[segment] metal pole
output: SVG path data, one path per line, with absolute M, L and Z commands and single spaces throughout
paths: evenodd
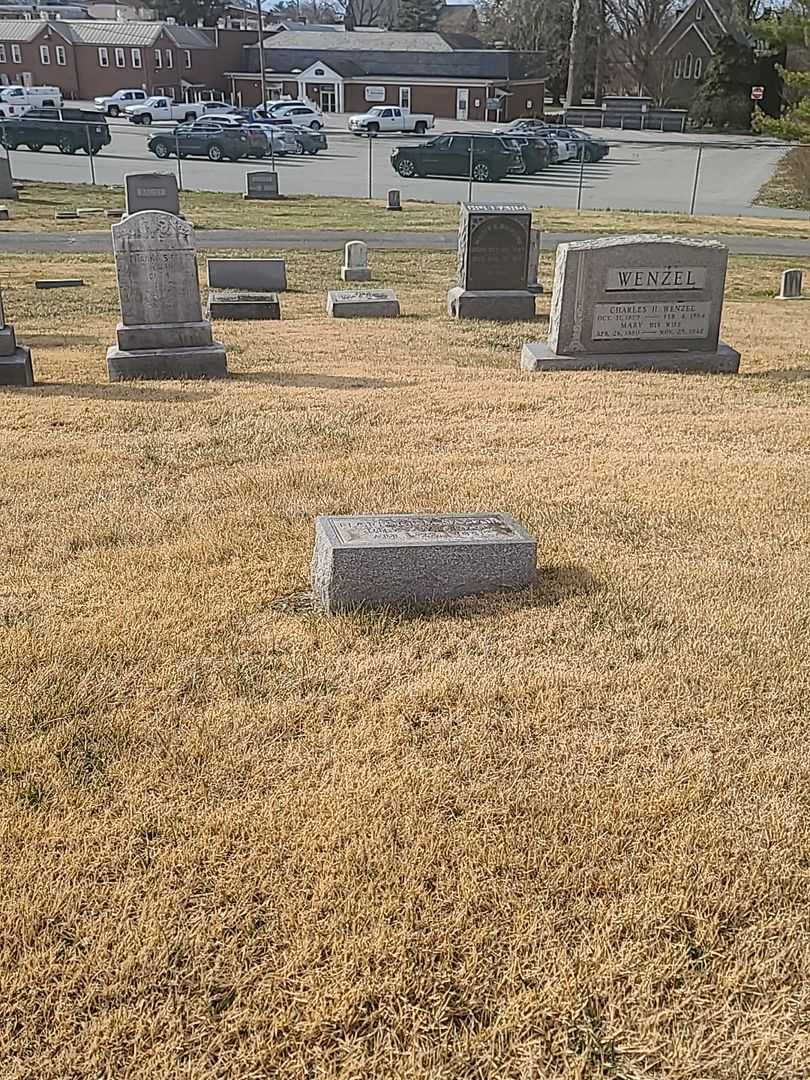
M 469 160 L 468 192 L 468 202 L 472 203 L 473 183 L 473 142 L 472 137 L 470 137 Z
M 179 190 L 183 191 L 183 185 L 181 159 L 179 152 L 179 138 L 176 133 L 177 129 L 175 128 L 176 157 L 177 163 L 177 168 L 178 186 Z
M 691 200 L 689 214 L 694 215 L 701 163 L 702 153 L 702 144 L 698 146 Z
M 372 200 L 372 173 L 373 151 L 372 151 L 374 135 L 372 132 L 368 132 L 368 139 L 368 199 Z
M 261 0 L 256 0 L 256 7 L 258 19 L 258 29 L 259 51 L 261 87 L 260 100 L 260 107 L 264 109 L 266 100 L 266 75 L 265 60 L 263 48 L 263 22 Z
M 96 182 L 94 164 L 94 156 L 92 151 L 92 147 L 90 125 L 86 123 L 86 134 L 88 155 L 90 164 L 91 183 L 95 186 Z
M 580 147 L 580 164 L 578 190 L 577 203 L 577 211 L 580 212 L 582 205 L 582 197 L 584 174 L 585 152 L 585 148 L 584 145 Z

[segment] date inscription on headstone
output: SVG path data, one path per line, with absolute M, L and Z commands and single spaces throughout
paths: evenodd
M 592 339 L 599 340 L 679 338 L 692 339 L 704 337 L 709 333 L 710 302 L 655 303 L 595 304 Z
M 410 515 L 401 517 L 390 516 L 332 519 L 335 533 L 342 544 L 430 542 L 490 540 L 515 536 L 515 529 L 502 517 L 490 515 L 473 516 L 433 515 L 423 516 Z

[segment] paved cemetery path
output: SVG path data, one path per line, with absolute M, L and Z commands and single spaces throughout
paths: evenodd
M 365 232 L 359 230 L 291 230 L 223 229 L 219 230 L 197 230 L 194 234 L 198 250 L 259 249 L 297 249 L 340 250 L 348 240 L 363 240 L 374 250 L 456 250 L 457 232 Z M 75 232 L 0 232 L 0 253 L 90 253 L 111 251 L 110 230 Z M 741 235 L 707 235 L 699 238 L 719 241 L 727 245 L 731 253 L 737 255 L 767 255 L 781 257 L 810 257 L 810 240 L 776 237 Z M 560 243 L 604 236 L 605 232 L 545 232 L 543 236 L 543 249 L 553 249 Z

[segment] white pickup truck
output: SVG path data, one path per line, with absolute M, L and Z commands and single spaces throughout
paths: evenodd
M 61 108 L 63 103 L 62 91 L 56 86 L 25 87 L 17 84 L 0 89 L 0 117 L 19 117 L 26 113 L 29 109 L 46 107 Z
M 186 122 L 198 119 L 206 110 L 204 102 L 189 103 L 177 102 L 165 96 L 152 96 L 143 101 L 125 107 L 124 111 L 127 118 L 131 123 L 148 125 L 156 121 L 175 121 Z
M 375 106 L 364 114 L 352 116 L 349 121 L 349 130 L 354 134 L 406 133 L 411 132 L 421 136 L 434 126 L 434 115 L 413 113 L 394 106 Z

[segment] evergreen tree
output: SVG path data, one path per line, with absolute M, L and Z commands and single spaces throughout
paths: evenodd
M 806 71 L 789 71 L 782 66 L 778 70 L 782 78 L 784 90 L 784 104 L 782 115 L 777 117 L 767 116 L 757 108 L 753 124 L 755 130 L 793 141 L 810 141 L 810 74 Z M 793 5 L 785 11 L 760 24 L 759 30 L 762 36 L 776 47 L 796 46 L 802 49 L 810 48 L 810 0 L 794 0 Z
M 729 35 L 720 39 L 690 110 L 691 119 L 699 126 L 747 130 L 750 125 L 752 105 L 750 95 L 756 72 L 752 47 Z
M 405 31 L 435 31 L 444 5 L 442 0 L 402 0 L 397 19 L 397 29 Z

